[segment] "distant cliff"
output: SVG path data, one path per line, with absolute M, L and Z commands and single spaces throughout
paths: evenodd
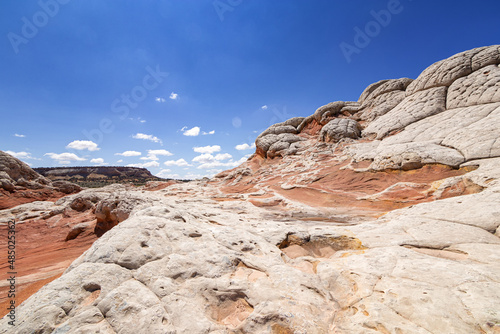
M 113 183 L 126 183 L 143 184 L 150 181 L 164 180 L 154 176 L 145 168 L 114 166 L 95 166 L 93 167 L 60 167 L 34 168 L 35 171 L 51 180 L 64 180 L 88 187 L 98 187 Z

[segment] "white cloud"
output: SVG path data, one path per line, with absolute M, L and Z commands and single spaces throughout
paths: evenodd
M 201 153 L 210 153 L 219 152 L 221 151 L 221 147 L 218 145 L 213 145 L 213 146 L 195 147 L 193 147 L 194 152 Z
M 163 103 L 166 102 L 166 99 L 161 97 L 156 97 L 155 100 L 157 102 Z
M 180 178 L 179 174 L 171 173 L 173 172 L 169 169 L 163 169 L 158 173 L 154 175 L 161 178 L 178 179 Z
M 97 147 L 99 145 L 91 141 L 85 140 L 76 140 L 69 143 L 66 147 L 67 149 L 84 150 L 93 151 L 97 151 L 101 149 Z
M 146 157 L 142 157 L 139 159 L 144 160 L 159 160 L 158 155 L 163 156 L 170 156 L 174 155 L 170 152 L 166 150 L 162 149 L 158 150 L 148 150 L 148 154 Z
M 162 141 L 158 138 L 156 136 L 144 134 L 142 133 L 138 133 L 134 135 L 133 134 L 132 138 L 137 139 L 147 140 L 155 142 L 162 144 Z
M 72 161 L 84 161 L 87 159 L 79 157 L 76 154 L 72 153 L 65 152 L 65 153 L 58 154 L 54 153 L 47 153 L 43 155 L 49 156 L 52 159 L 57 161 L 61 164 L 68 164 Z
M 248 154 L 244 156 L 237 161 L 238 163 L 239 164 L 240 164 L 248 160 L 248 157 L 249 159 L 252 155 L 253 154 Z
M 221 161 L 224 160 L 231 159 L 232 157 L 232 155 L 228 153 L 224 153 L 222 154 L 218 154 L 215 156 L 215 160 Z
M 232 160 L 232 155 L 228 153 L 220 153 L 214 156 L 214 155 L 207 153 L 199 155 L 193 158 L 192 161 L 201 164 L 196 168 L 201 169 L 213 169 L 219 167 L 230 167 L 230 168 L 238 166 L 241 162 L 236 160 L 236 162 Z M 227 162 L 221 162 L 229 159 L 231 159 Z
M 203 135 L 213 135 L 215 132 L 215 130 L 211 130 L 213 131 L 207 132 L 203 131 L 202 134 Z
M 166 161 L 165 160 L 164 165 L 169 166 L 190 166 L 188 162 L 182 158 L 177 160 L 172 160 Z
M 5 151 L 6 153 L 11 155 L 18 159 L 24 160 L 22 159 L 27 159 L 40 160 L 31 156 L 31 153 L 22 151 L 20 152 L 9 151 Z
M 264 105 L 260 108 L 263 110 L 267 110 L 268 108 L 268 106 L 266 105 Z
M 233 162 L 224 163 L 219 161 L 213 161 L 211 162 L 207 162 L 203 163 L 196 168 L 201 169 L 212 169 L 218 167 L 235 167 L 237 166 L 233 166 Z
M 158 167 L 161 165 L 156 161 L 151 161 L 146 163 L 129 164 L 125 166 L 130 167 L 136 167 L 143 168 L 154 167 Z
M 208 153 L 204 153 L 206 154 L 202 154 L 193 158 L 192 161 L 195 162 L 202 163 L 206 163 L 210 162 L 215 161 L 215 159 L 213 155 Z
M 121 159 L 116 162 L 118 163 L 122 163 L 124 161 Z
M 172 92 L 169 97 L 170 99 L 175 100 L 178 98 L 178 94 L 173 92 Z
M 126 151 L 122 153 L 115 153 L 115 155 L 126 156 L 124 157 L 140 156 L 141 154 L 141 152 L 135 151 Z
M 220 162 L 222 161 L 216 159 L 216 157 L 215 156 L 213 160 L 208 160 L 206 156 L 205 159 L 198 159 L 203 163 L 196 168 L 201 169 L 213 169 L 218 167 L 233 168 L 238 166 L 247 160 L 250 155 L 246 155 L 237 161 L 233 161 L 231 160 L 227 162 Z M 221 156 L 223 156 L 222 153 Z
M 195 127 L 192 128 L 188 130 L 180 130 L 183 131 L 183 135 L 188 136 L 198 136 L 200 132 L 200 127 L 195 126 Z M 186 127 L 182 128 L 185 129 L 185 128 Z
M 163 149 L 158 149 L 160 150 L 148 150 L 148 154 L 151 154 L 163 156 L 171 156 L 174 154 L 168 151 Z
M 102 165 L 108 165 L 108 163 L 105 163 L 103 158 L 93 158 L 95 159 L 91 159 L 90 162 L 95 164 Z
M 159 173 L 155 175 L 158 175 L 160 173 L 170 173 L 173 171 L 170 169 L 161 169 Z
M 17 137 L 23 138 L 27 136 L 24 136 L 26 135 L 20 134 L 15 133 L 14 136 Z
M 145 157 L 141 157 L 140 160 L 151 160 L 155 161 L 160 159 L 155 155 L 149 155 Z
M 146 120 L 145 120 L 140 117 L 136 118 L 130 117 L 128 119 L 132 121 L 139 121 L 141 123 L 146 123 Z
M 250 145 L 246 143 L 238 145 L 235 146 L 236 151 L 237 150 L 246 150 L 255 148 L 255 143 L 254 143 L 251 145 Z

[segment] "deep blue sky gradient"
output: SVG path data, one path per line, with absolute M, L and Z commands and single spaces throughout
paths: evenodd
M 44 154 L 71 152 L 87 160 L 73 161 L 68 165 L 93 165 L 89 160 L 101 157 L 109 165 L 123 165 L 149 162 L 138 157 L 121 157 L 114 154 L 129 150 L 140 151 L 143 158 L 149 149 L 166 149 L 174 155 L 158 157 L 160 166 L 148 168 L 155 174 L 166 168 L 161 175 L 202 176 L 224 169 L 253 151 L 235 150 L 236 145 L 253 142 L 258 134 L 270 125 L 294 116 L 308 116 L 323 104 L 338 100 L 356 100 L 367 85 L 382 79 L 405 77 L 416 78 L 421 71 L 434 62 L 471 48 L 500 43 L 500 2 L 496 0 L 474 1 L 400 0 L 398 6 L 396 0 L 303 0 L 283 1 L 261 0 L 219 0 L 144 0 L 65 0 L 66 4 L 59 4 L 59 11 L 15 52 L 7 34 L 12 33 L 22 36 L 23 16 L 33 23 L 33 15 L 42 10 L 38 1 L 3 0 L 0 4 L 0 150 L 29 153 L 34 159 L 22 159 L 33 166 L 61 166 L 59 162 Z M 113 101 L 141 85 L 149 66 L 170 74 L 122 120 L 111 108 Z M 339 45 L 343 42 L 354 46 L 355 28 L 363 29 L 373 18 L 371 11 L 379 12 L 395 5 L 400 9 L 370 42 L 347 61 Z M 65 148 L 73 140 L 89 140 L 82 132 L 98 129 L 101 119 L 111 119 L 113 131 L 103 135 L 98 151 L 80 151 Z M 232 154 L 232 160 L 219 160 L 228 165 L 200 169 L 193 147 L 219 145 L 222 153 Z M 215 131 L 212 135 L 185 136 L 181 130 L 196 127 L 206 132 Z M 136 133 L 150 134 L 162 140 L 163 144 L 131 138 Z M 162 162 L 184 158 L 192 167 L 165 166 Z M 230 9 L 219 15 L 215 5 L 225 3 Z M 176 100 L 168 99 L 172 91 L 179 95 Z M 45 4 L 57 0 L 41 0 Z

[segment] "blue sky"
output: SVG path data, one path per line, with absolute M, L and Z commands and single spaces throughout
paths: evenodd
M 500 43 L 500 1 L 363 0 L 308 0 L 281 1 L 263 0 L 122 0 L 49 0 L 33 1 L 3 0 L 0 4 L 0 150 L 11 152 L 32 166 L 131 165 L 142 166 L 163 177 L 193 178 L 208 175 L 236 166 L 255 150 L 252 145 L 257 135 L 270 125 L 295 116 L 309 116 L 320 106 L 335 100 L 356 100 L 367 85 L 382 79 L 405 77 L 416 78 L 421 71 L 434 62 L 471 48 Z

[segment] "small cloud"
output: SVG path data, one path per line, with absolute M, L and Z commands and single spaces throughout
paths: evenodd
M 195 157 L 192 160 L 193 162 L 197 162 L 202 164 L 213 163 L 219 164 L 219 161 L 227 160 L 228 159 L 232 159 L 232 155 L 228 153 L 218 154 L 214 156 L 212 154 L 206 153 Z
M 146 120 L 145 120 L 140 117 L 134 118 L 132 117 L 127 118 L 132 121 L 137 121 L 141 123 L 146 123 Z
M 129 164 L 125 166 L 130 167 L 136 167 L 143 168 L 154 167 L 158 167 L 161 165 L 156 161 L 151 161 L 146 163 Z
M 266 105 L 264 105 L 260 108 L 263 110 L 267 110 L 268 108 L 268 106 Z
M 202 154 L 193 158 L 192 161 L 195 162 L 202 163 L 206 163 L 214 161 L 215 159 L 213 155 L 208 153 L 204 153 L 206 154 Z
M 31 156 L 31 153 L 22 151 L 20 152 L 8 151 L 7 149 L 6 153 L 13 156 L 18 159 L 22 160 L 27 159 L 39 160 L 41 159 L 37 159 Z
M 221 147 L 218 145 L 213 145 L 213 146 L 195 147 L 193 147 L 194 152 L 201 153 L 210 153 L 219 152 L 221 151 Z
M 228 153 L 224 153 L 222 154 L 218 154 L 214 157 L 216 161 L 217 160 L 220 161 L 230 159 L 232 159 L 232 155 Z
M 162 103 L 166 102 L 166 99 L 161 97 L 156 97 L 155 100 L 157 102 Z
M 144 160 L 159 160 L 158 155 L 163 156 L 170 156 L 174 155 L 170 152 L 166 150 L 162 149 L 158 150 L 148 150 L 148 154 L 146 157 L 142 157 L 139 159 Z
M 161 178 L 174 179 L 178 179 L 180 178 L 179 174 L 173 174 L 171 170 L 169 169 L 162 169 L 161 171 L 154 175 Z
M 154 142 L 156 142 L 162 144 L 162 141 L 158 138 L 156 136 L 144 134 L 142 133 L 138 133 L 134 135 L 133 134 L 132 138 L 137 139 L 148 140 Z
M 217 167 L 233 167 L 232 164 L 233 163 L 223 163 L 219 161 L 214 161 L 210 162 L 207 162 L 203 163 L 196 168 L 201 169 L 213 169 Z
M 121 159 L 116 162 L 118 163 L 122 163 L 124 161 Z
M 164 165 L 169 166 L 180 166 L 178 167 L 186 166 L 190 166 L 188 162 L 182 158 L 177 160 L 172 160 L 166 161 L 165 160 Z
M 19 134 L 15 133 L 14 136 L 17 137 L 22 138 L 27 137 L 25 135 L 21 134 Z
M 105 163 L 103 158 L 93 158 L 95 159 L 91 159 L 90 162 L 98 165 L 108 165 L 108 163 Z
M 139 156 L 143 153 L 135 151 L 125 151 L 122 153 L 115 153 L 115 155 L 124 156 L 126 157 Z
M 165 156 L 171 156 L 174 154 L 168 151 L 163 149 L 158 149 L 160 150 L 148 150 L 148 154 L 151 154 Z
M 203 135 L 213 135 L 215 132 L 215 130 L 211 130 L 213 131 L 207 132 L 203 131 L 202 134 Z
M 236 151 L 237 150 L 246 150 L 255 148 L 255 143 L 254 143 L 251 145 L 250 145 L 246 143 L 238 145 L 235 146 Z
M 201 179 L 205 177 L 209 177 L 208 175 L 198 174 L 190 173 L 186 173 L 183 178 L 186 179 L 193 180 L 197 179 Z
M 76 154 L 72 153 L 65 152 L 65 153 L 58 154 L 54 153 L 47 153 L 43 155 L 48 156 L 52 159 L 57 161 L 61 164 L 70 164 L 72 160 L 73 161 L 84 161 L 87 159 L 79 157 Z
M 66 147 L 67 149 L 84 150 L 93 151 L 97 151 L 101 149 L 97 147 L 99 145 L 91 141 L 85 140 L 76 140 L 69 143 Z
M 176 100 L 178 98 L 178 94 L 176 93 L 172 92 L 169 97 L 169 99 L 174 100 Z
M 205 154 L 205 157 L 199 156 L 200 157 L 197 162 L 201 162 L 201 164 L 196 168 L 199 169 L 212 169 L 212 170 L 218 167 L 231 168 L 237 167 L 238 166 L 247 160 L 250 155 L 247 155 L 243 157 L 237 161 L 233 161 L 231 160 L 227 162 L 223 162 L 219 160 L 214 157 L 211 161 Z M 221 156 L 223 156 L 222 153 Z
M 192 128 L 188 130 L 181 130 L 184 131 L 183 134 L 183 135 L 188 136 L 198 136 L 200 132 L 200 127 L 195 126 L 195 127 Z

